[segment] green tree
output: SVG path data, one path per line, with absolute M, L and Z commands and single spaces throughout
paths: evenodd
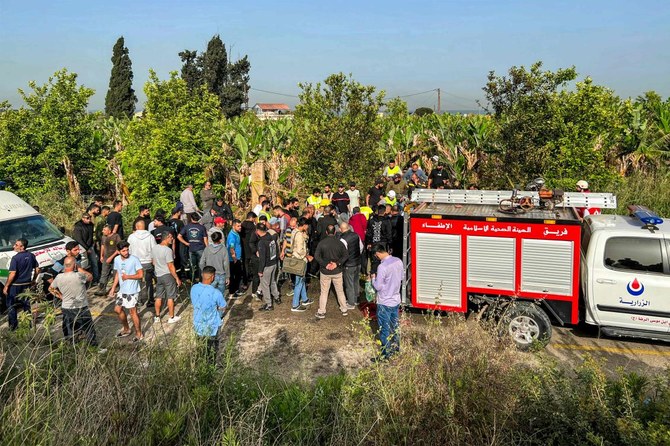
M 385 106 L 386 106 L 387 117 L 393 120 L 404 119 L 408 117 L 409 115 L 407 103 L 399 97 L 394 98 L 386 102 Z
M 242 106 L 246 101 L 249 88 L 249 77 L 250 63 L 247 56 L 233 63 L 229 62 L 228 55 L 224 44 L 219 35 L 214 35 L 208 43 L 206 51 L 199 56 L 196 51 L 185 50 L 179 53 L 182 63 L 181 76 L 187 83 L 190 92 L 200 92 L 199 87 L 203 84 L 207 85 L 207 90 L 219 99 L 221 109 L 226 117 L 231 118 L 242 114 Z
M 181 74 L 181 78 L 185 81 L 190 92 L 198 91 L 203 82 L 201 60 L 198 56 L 197 51 L 185 50 L 179 53 L 182 63 Z
M 434 112 L 431 108 L 427 107 L 419 107 L 414 111 L 414 115 L 421 117 L 424 116 L 433 114 Z
M 0 115 L 0 175 L 9 180 L 11 186 L 22 193 L 31 196 L 49 191 L 59 191 L 68 190 L 71 197 L 76 201 L 80 200 L 81 189 L 90 190 L 86 180 L 91 170 L 91 164 L 99 155 L 98 148 L 94 143 L 91 123 L 93 118 L 87 111 L 88 101 L 93 94 L 93 90 L 77 84 L 77 75 L 64 69 L 55 73 L 46 84 L 39 86 L 33 81 L 29 82 L 30 93 L 18 90 L 26 106 L 16 110 L 7 110 Z
M 132 84 L 133 79 L 132 64 L 128 49 L 125 45 L 123 36 L 119 38 L 113 48 L 112 63 L 112 69 L 109 84 L 109 88 L 105 100 L 105 111 L 106 115 L 118 118 L 125 117 L 129 118 L 133 116 L 137 99 Z
M 209 92 L 222 99 L 224 88 L 228 79 L 228 58 L 226 49 L 219 35 L 215 35 L 210 40 L 202 57 L 202 75 L 204 83 L 206 84 Z
M 182 189 L 185 184 L 193 182 L 200 183 L 204 181 L 207 173 L 218 167 L 212 164 L 212 153 L 218 152 L 222 143 L 223 129 L 218 97 L 208 92 L 203 85 L 197 94 L 191 94 L 185 80 L 179 78 L 176 72 L 171 72 L 169 80 L 159 80 L 155 72 L 151 71 L 149 79 L 144 88 L 147 99 L 142 119 L 131 121 L 125 136 L 124 149 L 117 154 L 125 182 L 130 190 L 132 199 L 141 200 L 153 200 L 161 206 L 168 206 L 177 198 L 175 194 Z
M 241 115 L 242 111 L 242 106 L 247 100 L 247 96 L 249 88 L 249 76 L 250 64 L 246 55 L 243 58 L 229 65 L 227 82 L 223 89 L 221 97 L 222 111 L 228 118 Z
M 547 143 L 556 140 L 561 136 L 554 124 L 555 102 L 555 93 L 569 82 L 575 79 L 577 75 L 574 67 L 566 69 L 560 69 L 555 72 L 542 71 L 542 62 L 537 62 L 528 69 L 522 66 L 509 68 L 508 76 L 497 76 L 492 70 L 488 76 L 488 82 L 483 89 L 488 103 L 487 108 L 498 125 L 498 133 L 500 152 L 497 158 L 498 165 L 490 168 L 499 172 L 500 186 L 511 186 L 504 183 L 523 184 L 530 178 L 543 175 L 546 167 L 545 163 L 549 155 L 546 150 Z
M 303 180 L 309 185 L 322 184 L 327 181 L 347 181 L 364 179 L 368 185 L 375 176 L 380 174 L 383 163 L 384 154 L 379 150 L 379 141 L 382 135 L 378 114 L 384 98 L 384 91 L 375 94 L 375 87 L 363 85 L 340 73 L 331 75 L 324 81 L 324 85 L 307 83 L 299 85 L 302 91 L 295 115 L 295 152 L 298 158 L 298 169 Z

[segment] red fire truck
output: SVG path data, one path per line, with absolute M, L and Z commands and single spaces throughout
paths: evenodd
M 616 208 L 616 198 L 610 194 L 565 193 L 560 206 L 541 207 L 538 192 L 520 192 L 530 205 L 516 213 L 503 212 L 498 203 L 510 197 L 510 191 L 474 191 L 418 190 L 412 197 L 417 206 L 405 215 L 404 259 L 407 271 L 404 287 L 405 304 L 415 308 L 456 312 L 464 312 L 484 306 L 498 309 L 502 332 L 508 333 L 520 348 L 527 347 L 538 341 L 548 341 L 551 335 L 551 321 L 563 325 L 584 322 L 599 326 L 605 334 L 667 339 L 670 321 L 670 302 L 663 293 L 670 290 L 670 236 L 666 242 L 661 218 L 648 220 L 612 215 L 589 216 L 581 223 L 575 207 Z M 641 298 L 639 291 L 647 283 L 647 294 Z

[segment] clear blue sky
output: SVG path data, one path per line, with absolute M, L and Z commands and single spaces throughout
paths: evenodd
M 102 110 L 111 68 L 111 47 L 122 34 L 130 51 L 135 76 L 134 87 L 139 97 L 138 110 L 144 106 L 143 86 L 152 67 L 162 79 L 181 66 L 177 53 L 184 49 L 203 50 L 211 36 L 219 33 L 233 58 L 246 54 L 251 58 L 251 87 L 296 95 L 298 82 L 318 82 L 334 72 L 352 73 L 356 80 L 386 90 L 389 96 L 405 95 L 441 87 L 443 109 L 474 109 L 489 69 L 501 74 L 514 65 L 527 65 L 541 59 L 548 70 L 575 65 L 581 78 L 590 75 L 597 84 L 607 85 L 623 97 L 634 96 L 651 89 L 666 97 L 670 96 L 670 1 L 632 1 L 615 0 L 559 1 L 395 1 L 250 1 L 84 1 L 78 0 L 25 2 L 0 0 L 0 100 L 6 99 L 16 106 L 21 104 L 16 88 L 25 88 L 31 79 L 43 84 L 51 74 L 63 67 L 78 73 L 80 82 L 96 91 L 89 108 Z M 251 91 L 250 106 L 257 102 L 285 102 L 295 106 L 296 99 Z M 437 105 L 435 92 L 406 98 L 410 108 Z

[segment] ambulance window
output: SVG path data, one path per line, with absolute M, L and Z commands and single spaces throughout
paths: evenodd
M 616 270 L 624 271 L 631 270 L 629 271 L 663 272 L 663 265 L 661 244 L 659 239 L 632 237 L 615 237 L 607 240 L 605 247 L 604 262 L 606 267 Z

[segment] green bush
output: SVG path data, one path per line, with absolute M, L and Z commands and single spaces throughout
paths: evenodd
M 358 444 L 543 445 L 547 444 L 664 445 L 670 441 L 670 370 L 651 378 L 620 372 L 615 379 L 608 378 L 601 363 L 587 357 L 574 373 L 538 356 L 517 352 L 477 324 L 454 318 L 430 320 L 425 331 L 413 331 L 403 336 L 402 353 L 389 363 L 371 366 L 355 373 L 323 377 L 312 382 L 286 381 L 275 373 L 252 370 L 236 361 L 231 344 L 223 349 L 219 366 L 208 366 L 195 340 L 148 346 L 139 351 L 115 346 L 104 356 L 73 345 L 48 346 L 48 342 L 5 339 L 5 360 L 0 365 L 0 399 L 5 402 L 0 415 L 1 444 L 129 444 L 133 445 L 230 444 Z

